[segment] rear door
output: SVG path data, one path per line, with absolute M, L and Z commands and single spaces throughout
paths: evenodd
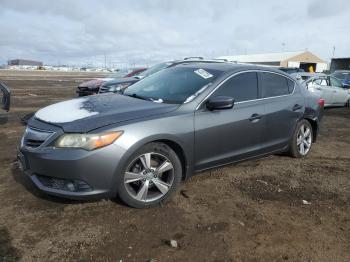
M 259 79 L 262 100 L 264 104 L 265 108 L 266 127 L 262 137 L 262 147 L 266 153 L 282 149 L 288 145 L 294 131 L 297 122 L 302 116 L 305 109 L 305 101 L 295 81 L 281 74 L 265 71 L 267 72 L 259 72 Z
M 0 83 L 0 89 L 1 105 L 1 109 L 6 110 L 4 111 L 9 111 L 10 107 L 10 91 L 8 87 L 4 84 Z
M 258 99 L 258 80 L 256 72 L 243 72 L 230 78 L 211 95 L 208 99 L 218 96 L 228 96 L 235 99 L 235 103 L 233 109 L 217 110 L 211 111 L 206 108 L 205 100 L 195 113 L 195 166 L 196 170 L 200 170 L 219 165 L 247 158 L 260 153 L 261 136 L 264 128 L 264 107 Z

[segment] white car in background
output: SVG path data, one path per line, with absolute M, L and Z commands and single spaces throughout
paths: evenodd
M 301 72 L 297 72 L 295 73 L 291 73 L 290 75 L 294 78 L 301 83 L 302 83 L 312 78 L 320 76 L 326 76 L 326 74 L 322 73 L 317 73 Z
M 350 106 L 350 94 L 349 89 L 344 88 L 341 81 L 336 78 L 332 76 L 317 76 L 309 79 L 303 82 L 303 83 L 310 92 L 318 93 L 325 101 L 325 107 L 334 106 Z

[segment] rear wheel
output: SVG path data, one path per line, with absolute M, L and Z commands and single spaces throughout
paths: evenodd
M 313 133 L 311 124 L 306 120 L 303 120 L 298 123 L 293 135 L 293 137 L 289 148 L 289 154 L 293 157 L 299 158 L 306 157 L 310 151 L 312 145 L 313 137 Z
M 136 152 L 129 160 L 123 173 L 118 182 L 118 194 L 122 201 L 126 203 L 127 205 L 138 208 L 142 208 L 156 205 L 168 199 L 171 194 L 175 191 L 181 181 L 182 173 L 182 167 L 179 159 L 175 152 L 168 146 L 162 143 L 151 143 L 146 145 Z

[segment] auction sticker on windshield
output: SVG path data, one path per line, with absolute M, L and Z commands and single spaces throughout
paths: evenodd
M 205 79 L 208 79 L 214 76 L 205 70 L 203 69 L 199 69 L 194 71 L 194 72 L 200 76 Z

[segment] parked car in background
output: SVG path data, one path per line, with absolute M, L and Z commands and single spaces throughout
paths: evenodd
M 10 101 L 11 95 L 10 90 L 5 84 L 1 83 L 0 84 L 0 96 L 2 97 L 1 100 L 1 109 L 6 110 L 4 111 L 9 111 L 10 107 Z
M 132 77 L 126 77 L 117 79 L 113 79 L 102 84 L 99 90 L 99 93 L 107 93 L 111 92 L 118 93 L 120 92 L 129 86 L 137 82 L 143 78 L 153 74 L 160 71 L 161 70 L 170 66 L 174 63 L 172 62 L 163 62 L 165 63 L 160 63 L 155 65 L 144 71 Z
M 320 73 L 313 73 L 303 72 L 300 72 L 296 73 L 291 73 L 290 75 L 294 78 L 301 83 L 305 82 L 305 81 L 314 77 L 321 76 L 326 76 L 326 74 Z
M 79 84 L 76 91 L 79 96 L 84 96 L 96 94 L 99 92 L 99 89 L 102 84 L 108 81 L 124 77 L 132 77 L 137 75 L 141 73 L 147 69 L 148 68 L 138 68 L 131 71 L 131 72 L 127 70 L 120 70 L 122 71 L 116 73 L 110 77 L 106 78 L 98 78 L 83 82 Z
M 100 93 L 106 93 L 110 92 L 119 93 L 126 89 L 128 87 L 144 78 L 154 74 L 164 69 L 169 68 L 175 66 L 179 64 L 188 63 L 205 62 L 205 61 L 209 63 L 212 62 L 216 63 L 220 62 L 224 62 L 221 60 L 205 60 L 201 57 L 189 57 L 182 60 L 179 60 L 171 61 L 160 63 L 155 65 L 138 75 L 134 77 L 128 78 L 115 79 L 107 82 L 103 84 L 100 88 L 99 94 Z
M 146 68 L 139 68 L 135 69 L 128 73 L 127 75 L 123 76 L 124 77 L 131 77 L 136 76 L 140 74 L 146 70 L 148 69 Z
M 304 69 L 299 68 L 295 67 L 279 67 L 278 69 L 288 74 L 296 73 L 305 72 Z
M 345 88 L 340 80 L 331 75 L 329 76 L 317 76 L 312 78 L 308 80 L 303 83 L 307 88 L 310 92 L 318 93 L 325 101 L 325 107 L 334 106 L 350 106 L 350 94 L 349 89 Z
M 323 108 L 323 101 L 300 85 L 288 75 L 278 70 L 261 67 L 218 62 L 197 62 L 181 63 L 160 71 L 147 77 L 127 88 L 122 94 L 89 96 L 55 104 L 39 110 L 29 121 L 21 142 L 18 158 L 21 168 L 39 188 L 46 193 L 68 198 L 81 199 L 100 197 L 113 198 L 117 196 L 129 206 L 140 208 L 156 205 L 168 199 L 183 180 L 202 170 L 276 153 L 286 152 L 296 158 L 306 157 L 317 137 Z
M 344 87 L 350 89 L 350 71 L 348 70 L 336 70 L 335 72 L 331 74 L 334 77 L 341 81 Z

